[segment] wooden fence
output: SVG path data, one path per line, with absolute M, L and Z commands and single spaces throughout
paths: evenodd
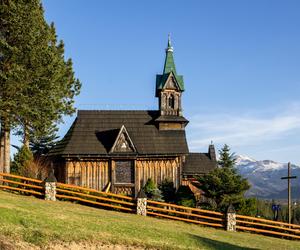
M 218 228 L 224 228 L 228 230 L 228 222 L 232 223 L 234 230 L 240 231 L 244 231 L 276 237 L 291 239 L 300 239 L 300 225 L 291 224 L 254 217 L 239 215 L 231 212 L 225 214 L 218 212 L 176 205 L 174 204 L 149 200 L 144 197 L 135 199 L 131 197 L 109 193 L 83 187 L 67 184 L 55 182 L 55 187 L 54 198 L 62 200 L 75 201 L 81 204 L 116 210 L 121 212 L 134 213 L 138 213 L 138 204 L 144 204 L 145 215 L 160 218 L 169 219 Z M 0 173 L 0 189 L 26 194 L 33 195 L 39 198 L 44 198 L 47 191 L 46 183 L 40 180 L 4 173 Z M 141 198 L 143 202 L 139 202 Z
M 0 174 L 0 188 L 6 190 L 16 191 L 21 193 L 24 194 L 30 194 L 38 196 L 44 196 L 44 187 L 41 180 L 34 179 L 20 176 L 11 174 L 1 173 Z
M 86 204 L 90 204 L 100 206 L 104 208 L 108 208 L 126 212 L 130 212 L 134 213 L 136 210 L 136 204 L 135 199 L 127 196 L 110 193 L 103 192 L 92 189 L 77 186 L 68 184 L 57 183 L 56 193 L 57 191 L 56 197 L 60 199 L 76 201 Z
M 295 239 L 300 239 L 300 225 L 290 224 L 282 222 L 263 219 L 254 217 L 239 215 L 237 213 L 236 218 L 236 229 L 239 231 L 250 231 L 250 232 L 262 234 L 271 236 L 284 237 Z
M 147 200 L 147 215 L 158 217 L 166 218 L 176 220 L 193 223 L 198 224 L 215 227 L 223 228 L 225 223 L 224 216 L 222 213 L 212 211 L 193 208 L 167 203 L 154 201 L 150 200 Z
M 76 201 L 80 203 L 98 206 L 105 208 L 109 208 L 121 211 L 131 212 L 135 212 L 136 203 L 134 198 L 126 196 L 110 193 L 102 192 L 92 189 L 56 182 L 56 198 L 63 200 L 67 200 Z M 0 188 L 6 190 L 16 191 L 22 194 L 29 194 L 44 198 L 45 192 L 44 182 L 40 180 L 25 177 L 9 174 L 4 173 L 0 173 Z

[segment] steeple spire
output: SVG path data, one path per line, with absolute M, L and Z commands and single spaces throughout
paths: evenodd
M 170 75 L 174 77 L 176 81 L 176 85 L 178 86 L 180 92 L 184 92 L 184 83 L 183 78 L 182 76 L 177 74 L 173 55 L 173 49 L 171 41 L 171 37 L 169 33 L 168 37 L 168 41 L 166 51 L 165 49 L 166 54 L 163 72 L 161 75 L 157 75 L 156 80 L 156 96 L 159 97 L 159 92 L 163 89 L 165 88 L 166 82 Z
M 169 32 L 168 37 L 168 44 L 166 50 L 166 52 L 173 52 L 173 48 L 171 44 L 171 36 Z
M 176 69 L 174 60 L 173 55 L 173 48 L 171 44 L 171 38 L 169 33 L 168 38 L 168 44 L 166 50 L 166 55 L 164 67 L 163 74 L 166 74 L 172 72 L 176 75 Z

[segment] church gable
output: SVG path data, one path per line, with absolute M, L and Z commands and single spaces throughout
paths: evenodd
M 134 145 L 124 125 L 123 124 L 116 139 L 110 151 L 110 153 L 132 153 L 136 152 L 135 146 Z
M 171 72 L 168 77 L 163 87 L 163 89 L 169 89 L 176 90 L 180 90 L 180 88 L 176 79 L 173 73 Z

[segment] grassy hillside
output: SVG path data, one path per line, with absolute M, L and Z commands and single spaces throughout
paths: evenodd
M 117 244 L 121 245 L 120 249 L 131 246 L 131 249 L 141 249 L 145 248 L 162 249 L 271 249 L 300 249 L 300 242 L 284 240 L 247 233 L 231 233 L 221 230 L 178 222 L 134 215 L 104 210 L 60 201 L 54 202 L 40 200 L 32 197 L 17 195 L 0 191 L 0 249 L 4 249 L 8 244 L 19 244 L 19 248 L 25 244 L 28 249 L 28 242 L 34 246 L 38 246 L 42 248 L 50 244 L 53 246 L 56 244 L 63 246 L 67 246 L 77 241 L 77 247 L 81 245 L 89 248 L 106 244 Z

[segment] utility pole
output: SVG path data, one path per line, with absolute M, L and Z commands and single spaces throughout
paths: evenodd
M 292 216 L 291 202 L 292 198 L 291 197 L 291 179 L 294 179 L 298 177 L 296 176 L 291 176 L 291 164 L 289 161 L 288 166 L 288 176 L 284 177 L 281 177 L 281 179 L 287 179 L 288 181 L 288 223 L 291 223 L 291 214 Z

